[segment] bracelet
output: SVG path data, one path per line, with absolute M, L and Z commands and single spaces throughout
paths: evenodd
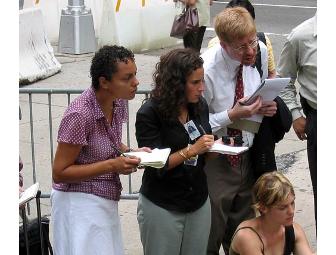
M 178 154 L 184 158 L 186 160 L 188 160 L 188 158 L 183 152 L 183 150 L 181 150 L 177 152 L 179 153 Z
M 187 155 L 187 156 L 188 159 L 193 158 L 189 155 L 190 147 L 191 147 L 190 144 L 188 144 L 186 153 Z
M 129 148 L 126 150 L 125 151 L 126 153 L 134 151 L 133 149 Z

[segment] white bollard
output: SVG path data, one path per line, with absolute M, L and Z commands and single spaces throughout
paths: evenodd
M 47 37 L 45 31 L 42 13 L 39 8 L 28 8 L 20 10 L 19 23 L 19 62 L 20 66 L 19 75 L 19 84 L 26 84 L 31 83 L 37 80 L 43 79 L 55 74 L 61 70 L 61 65 L 55 57 L 52 46 L 51 46 Z

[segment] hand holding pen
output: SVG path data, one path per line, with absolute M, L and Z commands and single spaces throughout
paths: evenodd
M 118 148 L 112 145 L 111 145 L 114 150 L 117 151 L 120 156 L 114 159 L 119 163 L 117 170 L 119 174 L 126 174 L 126 175 L 137 171 L 137 169 L 144 168 L 139 164 L 141 163 L 140 159 L 134 156 L 127 155 Z M 140 151 L 151 152 L 151 149 L 148 147 L 140 147 L 142 148 L 132 149 L 130 150 L 132 151 Z
M 212 146 L 214 142 L 214 137 L 215 136 L 206 134 L 206 133 L 202 125 L 199 125 L 199 131 L 201 131 L 202 135 L 195 143 L 196 144 L 191 145 L 189 150 L 190 152 L 190 156 L 195 156 L 199 154 L 202 154 L 208 151 Z
M 127 175 L 137 171 L 137 168 L 140 163 L 140 159 L 134 156 L 128 156 L 118 148 L 112 145 L 111 145 L 114 150 L 118 152 L 119 156 L 113 159 L 110 160 L 113 161 L 112 169 L 117 173 Z

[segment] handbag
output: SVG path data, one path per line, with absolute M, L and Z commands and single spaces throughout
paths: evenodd
M 41 243 L 39 227 L 38 219 L 36 218 L 30 221 L 27 225 L 27 230 L 29 250 L 29 254 L 34 255 L 44 255 L 53 254 L 53 252 L 49 238 L 49 221 L 48 217 L 44 216 L 42 217 L 41 218 L 41 224 L 43 240 L 43 246 L 44 250 L 42 254 L 41 249 Z M 19 231 L 19 254 L 22 255 L 28 254 L 26 252 L 26 248 L 24 238 L 24 233 L 23 226 L 20 226 Z
M 192 8 L 188 6 L 187 6 L 183 9 L 182 13 L 175 16 L 172 26 L 170 36 L 173 37 L 181 39 L 189 32 L 197 31 L 199 27 L 199 21 L 198 12 L 197 8 Z

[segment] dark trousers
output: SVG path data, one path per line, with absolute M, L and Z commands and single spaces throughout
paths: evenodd
M 208 255 L 218 255 L 221 245 L 222 245 L 226 254 L 228 254 L 232 236 L 238 225 L 244 220 L 251 218 L 255 216 L 254 212 L 251 207 L 252 201 L 252 187 L 254 183 L 254 179 L 249 152 L 242 154 L 242 159 L 240 165 L 237 167 L 231 167 L 225 155 L 220 155 L 217 157 L 208 161 L 205 167 L 205 172 L 207 176 L 208 187 L 211 206 L 211 227 L 207 252 Z
M 301 103 L 304 113 L 306 116 L 306 127 L 305 132 L 307 136 L 307 150 L 309 166 L 312 185 L 313 189 L 314 199 L 315 223 L 317 224 L 317 110 L 313 109 L 301 95 L 300 99 Z
M 206 26 L 202 26 L 195 32 L 190 32 L 186 34 L 183 38 L 184 47 L 187 48 L 192 48 L 199 52 L 201 48 L 204 35 L 205 34 Z

